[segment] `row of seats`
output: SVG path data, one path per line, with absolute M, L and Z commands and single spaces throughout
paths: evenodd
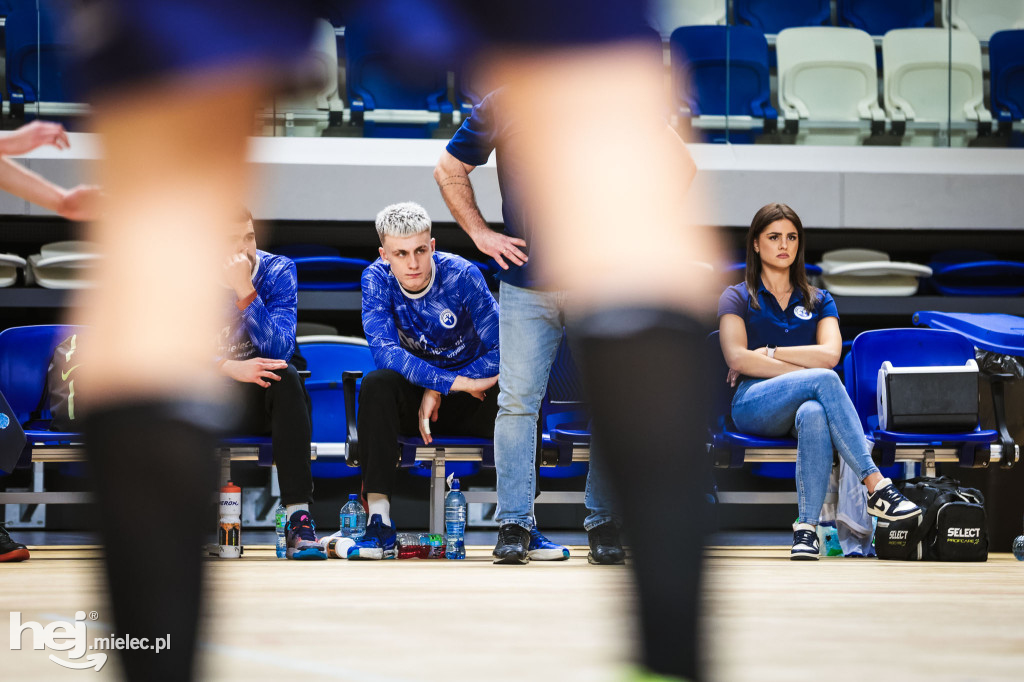
M 872 454 L 879 466 L 891 466 L 897 461 L 923 460 L 955 462 L 967 467 L 986 466 L 997 452 L 1003 466 L 1012 466 L 1016 461 L 1015 445 L 996 430 L 984 429 L 978 424 L 970 431 L 958 433 L 937 433 L 905 432 L 879 428 L 877 400 L 877 374 L 883 362 L 888 361 L 895 367 L 961 366 L 975 358 L 974 344 L 962 334 L 942 329 L 906 328 L 867 331 L 857 335 L 839 368 L 847 391 L 858 413 L 865 436 L 872 445 Z M 731 392 L 722 381 L 713 382 L 712 415 L 709 424 L 709 442 L 717 467 L 738 467 L 749 461 L 780 461 L 775 454 L 795 451 L 796 440 L 790 437 L 770 438 L 738 431 L 730 416 Z M 727 370 L 716 332 L 708 338 L 709 353 L 718 358 L 711 371 L 724 377 Z
M 948 27 L 973 33 L 979 40 L 986 41 L 997 31 L 1024 27 L 1024 4 L 1016 0 L 942 0 L 941 16 L 936 17 L 934 0 L 836 0 L 836 25 L 861 29 L 873 35 L 881 35 L 898 28 Z M 807 26 L 826 26 L 832 24 L 832 0 L 731 0 L 734 24 L 751 26 L 765 33 L 774 34 L 788 28 Z M 668 35 L 675 27 L 692 25 L 727 24 L 728 0 L 652 0 L 652 23 Z
M 897 29 L 887 32 L 881 41 L 882 107 L 879 103 L 878 67 L 874 39 L 859 28 L 821 27 L 787 28 L 778 34 L 776 45 L 778 82 L 777 99 L 785 121 L 873 121 L 876 127 L 887 120 L 903 125 L 907 121 L 992 123 L 992 112 L 985 106 L 981 46 L 971 33 L 933 28 Z M 679 113 L 684 119 L 699 116 L 743 116 L 776 121 L 779 115 L 771 102 L 769 51 L 764 33 L 749 26 L 690 26 L 677 28 L 670 36 L 675 98 Z M 1024 30 L 998 32 L 990 42 L 990 102 L 998 120 L 1008 122 L 1024 120 Z

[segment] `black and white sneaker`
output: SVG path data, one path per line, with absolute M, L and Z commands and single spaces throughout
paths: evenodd
M 886 520 L 893 521 L 915 517 L 922 513 L 922 509 L 909 500 L 895 487 L 890 479 L 884 478 L 877 486 L 874 493 L 869 496 L 867 502 L 867 508 L 868 514 Z
M 794 534 L 793 537 L 793 544 L 791 550 L 791 560 L 818 560 L 819 556 L 819 543 L 815 525 L 804 523 L 797 523 L 793 525 Z

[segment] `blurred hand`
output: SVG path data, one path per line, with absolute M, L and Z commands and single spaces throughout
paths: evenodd
M 231 378 L 243 383 L 253 383 L 265 388 L 270 386 L 270 381 L 280 381 L 281 377 L 274 372 L 274 370 L 286 369 L 288 363 L 283 360 L 260 358 L 253 358 L 243 361 L 227 360 L 221 367 L 222 371 Z
M 422 438 L 425 444 L 429 444 L 432 442 L 430 422 L 436 422 L 438 418 L 438 414 L 442 395 L 437 391 L 429 389 L 425 389 L 419 410 L 419 430 Z
M 0 154 L 16 156 L 25 154 L 41 146 L 51 145 L 60 150 L 68 149 L 70 145 L 67 134 L 61 124 L 39 121 L 34 121 L 19 128 L 14 132 L 0 140 Z
M 57 209 L 57 213 L 68 220 L 77 221 L 90 221 L 99 218 L 100 199 L 102 194 L 100 187 L 88 185 L 79 185 L 66 192 Z
M 726 382 L 729 386 L 734 387 L 736 386 L 740 373 L 735 370 L 730 368 L 727 374 Z

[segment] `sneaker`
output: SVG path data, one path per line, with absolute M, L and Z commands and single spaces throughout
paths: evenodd
M 546 538 L 534 524 L 530 531 L 530 541 L 528 549 L 528 555 L 530 560 L 545 561 L 554 561 L 567 560 L 571 554 L 566 547 L 555 543 Z
M 397 535 L 395 526 L 392 520 L 389 525 L 384 525 L 381 514 L 373 514 L 367 524 L 363 538 L 348 549 L 347 556 L 348 560 L 370 560 L 393 559 L 397 557 L 396 539 Z
M 805 523 L 796 523 L 793 527 L 794 532 L 791 553 L 791 560 L 818 560 L 820 554 L 818 537 L 815 526 Z
M 608 521 L 587 531 L 590 550 L 588 554 L 588 562 L 592 564 L 606 565 L 623 564 L 625 555 L 621 542 L 618 529 L 614 522 Z
M 287 559 L 308 560 L 322 560 L 327 558 L 326 552 L 316 537 L 314 523 L 307 510 L 299 510 L 293 513 L 287 525 L 286 536 L 287 549 L 286 554 Z
M 915 517 L 922 513 L 922 509 L 905 497 L 895 486 L 890 479 L 886 478 L 880 481 L 875 490 L 869 497 L 867 503 L 868 514 L 886 520 L 893 521 Z
M 531 537 L 526 528 L 514 523 L 506 523 L 499 528 L 497 543 L 492 553 L 494 557 L 494 564 L 525 564 L 529 562 L 529 548 L 531 544 Z
M 0 524 L 0 562 L 16 562 L 25 560 L 29 558 L 29 552 L 27 548 L 24 544 L 14 541 L 9 534 L 4 526 Z

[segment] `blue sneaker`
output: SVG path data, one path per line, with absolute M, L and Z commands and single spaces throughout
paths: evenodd
M 570 554 L 568 549 L 549 540 L 534 525 L 530 531 L 530 542 L 528 550 L 528 555 L 531 560 L 544 561 L 556 561 L 567 560 Z
M 385 525 L 380 514 L 374 514 L 367 525 L 363 538 L 354 545 L 348 549 L 347 556 L 348 560 L 370 560 L 393 559 L 397 557 L 396 539 L 397 535 L 393 520 L 389 525 Z
M 314 522 L 307 511 L 299 510 L 293 513 L 287 525 L 286 536 L 286 555 L 287 559 L 308 560 L 325 560 L 327 556 L 325 551 L 316 538 Z

